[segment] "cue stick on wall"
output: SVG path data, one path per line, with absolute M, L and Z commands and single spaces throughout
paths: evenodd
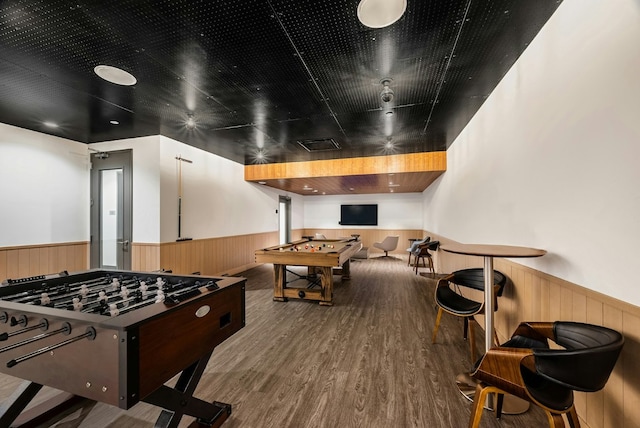
M 183 194 L 182 171 L 182 162 L 193 163 L 192 161 L 181 157 L 181 155 L 179 155 L 174 158 L 178 161 L 178 237 L 178 241 L 182 240 L 186 240 L 189 238 L 182 238 L 181 233 L 182 200 Z

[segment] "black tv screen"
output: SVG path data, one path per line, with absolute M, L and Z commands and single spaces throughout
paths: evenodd
M 378 225 L 378 204 L 361 204 L 359 205 L 341 205 L 341 215 L 340 224 L 344 226 L 355 225 Z

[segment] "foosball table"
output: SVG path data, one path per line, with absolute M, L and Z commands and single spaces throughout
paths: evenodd
M 220 426 L 231 414 L 231 405 L 218 402 L 205 402 L 192 395 L 216 346 L 245 326 L 245 279 L 236 277 L 179 276 L 166 273 L 147 273 L 124 271 L 93 270 L 75 274 L 65 273 L 5 281 L 0 288 L 0 372 L 26 380 L 0 408 L 0 427 L 28 426 L 27 420 L 36 424 L 56 410 L 46 409 L 40 416 L 22 412 L 44 385 L 66 392 L 68 400 L 57 400 L 56 407 L 76 396 L 127 409 L 142 401 L 164 408 L 155 427 L 176 427 L 184 414 L 197 418 L 193 426 Z M 174 387 L 163 385 L 177 374 L 181 374 Z

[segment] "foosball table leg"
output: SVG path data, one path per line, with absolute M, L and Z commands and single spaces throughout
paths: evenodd
M 11 397 L 4 401 L 0 409 L 0 427 L 9 427 L 22 412 L 40 390 L 44 386 L 33 382 L 25 381 L 15 390 Z
M 0 407 L 0 428 L 8 427 L 19 428 L 29 428 L 40 427 L 64 416 L 65 412 L 70 412 L 80 407 L 86 402 L 90 402 L 90 400 L 68 393 L 62 392 L 25 411 L 24 410 L 41 389 L 44 385 L 29 381 L 24 381 L 4 403 Z
M 190 427 L 211 427 L 216 428 L 221 426 L 231 413 L 231 405 L 215 401 L 211 403 L 195 398 L 193 394 L 202 375 L 207 365 L 212 351 L 202 358 L 182 371 L 174 388 L 164 385 L 145 397 L 142 401 L 164 408 L 155 424 L 155 428 L 173 428 L 177 427 L 182 417 L 186 414 L 197 419 Z

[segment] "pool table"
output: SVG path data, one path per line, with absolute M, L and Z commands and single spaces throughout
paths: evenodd
M 349 279 L 350 273 L 350 260 L 362 247 L 362 243 L 353 237 L 341 239 L 305 239 L 286 244 L 255 250 L 255 263 L 272 263 L 274 267 L 274 301 L 286 301 L 290 298 L 298 298 L 308 300 L 318 301 L 320 305 L 333 305 L 332 297 L 333 293 L 333 274 L 341 274 L 343 279 Z M 287 287 L 287 266 L 308 266 L 308 276 L 295 275 L 303 279 L 313 278 L 319 271 L 320 277 L 320 289 L 314 289 L 310 286 L 303 287 Z

